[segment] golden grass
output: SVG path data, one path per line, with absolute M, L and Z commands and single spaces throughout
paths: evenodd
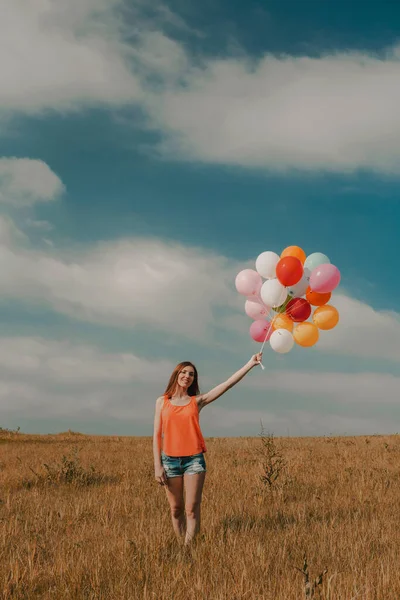
M 63 599 L 250 600 L 298 600 L 309 597 L 331 600 L 400 600 L 400 528 L 398 514 L 400 491 L 400 438 L 396 436 L 333 438 L 278 438 L 273 443 L 287 465 L 271 487 L 261 481 L 264 451 L 260 438 L 207 439 L 207 474 L 203 497 L 201 534 L 190 549 L 181 548 L 174 539 L 165 492 L 154 480 L 151 438 L 99 437 L 70 433 L 45 436 L 14 434 L 2 431 L 0 435 L 0 594 L 2 599 Z M 320 574 L 323 581 L 312 590 L 312 583 Z M 310 580 L 308 595 L 305 587 L 306 571 Z M 304 554 L 309 566 L 304 571 Z

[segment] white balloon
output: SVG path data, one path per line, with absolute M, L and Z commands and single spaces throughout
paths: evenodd
M 275 352 L 283 354 L 289 352 L 293 347 L 294 343 L 294 339 L 292 333 L 285 329 L 276 329 L 272 334 L 269 341 L 272 348 Z
M 257 257 L 255 267 L 256 265 L 256 271 L 263 277 L 267 279 L 276 277 L 276 266 L 280 258 L 275 252 L 267 251 L 262 253 Z
M 311 273 L 308 268 L 304 268 L 303 275 L 299 282 L 293 286 L 289 287 L 287 291 L 290 296 L 295 297 L 299 297 L 303 296 L 306 292 L 309 285 L 309 281 Z
M 278 279 L 271 279 L 264 282 L 261 289 L 260 294 L 263 301 L 265 305 L 273 307 L 277 307 L 282 305 L 285 301 L 287 297 L 287 291 L 286 287 L 281 284 Z

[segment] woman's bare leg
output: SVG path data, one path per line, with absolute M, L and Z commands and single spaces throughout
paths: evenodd
M 170 507 L 173 528 L 178 541 L 183 541 L 186 533 L 186 523 L 184 506 L 183 483 L 183 476 L 175 476 L 167 479 L 167 485 L 165 486 L 166 492 Z
M 190 474 L 184 474 L 184 481 L 186 492 L 186 499 L 185 506 L 187 527 L 185 541 L 185 545 L 189 544 L 200 531 L 200 512 L 203 486 L 204 484 L 206 472 L 200 472 L 202 473 Z

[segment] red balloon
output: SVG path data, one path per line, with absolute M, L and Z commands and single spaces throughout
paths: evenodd
M 291 319 L 296 322 L 301 322 L 306 321 L 309 317 L 311 313 L 311 306 L 309 302 L 303 298 L 294 298 L 286 305 L 286 312 Z
M 303 274 L 303 266 L 301 262 L 298 258 L 291 256 L 287 256 L 280 259 L 276 266 L 276 275 L 278 280 L 285 286 L 290 286 L 294 285 L 299 282 Z

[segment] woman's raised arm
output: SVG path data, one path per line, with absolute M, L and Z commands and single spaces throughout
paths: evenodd
M 254 354 L 249 361 L 240 369 L 229 378 L 229 379 L 215 387 L 208 392 L 197 397 L 198 404 L 202 408 L 214 401 L 235 385 L 253 368 L 261 363 L 262 353 Z

